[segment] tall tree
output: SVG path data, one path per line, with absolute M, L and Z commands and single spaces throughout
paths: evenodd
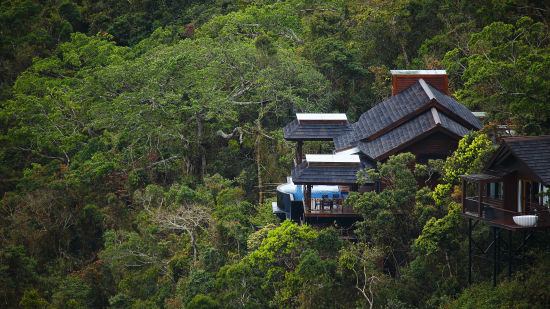
M 530 17 L 523 17 L 514 24 L 508 24 L 501 22 L 496 22 L 486 27 L 480 32 L 473 34 L 466 49 L 454 49 L 446 54 L 444 63 L 453 76 L 460 76 L 464 84 L 464 88 L 457 91 L 458 99 L 472 109 L 480 109 L 492 113 L 494 119 L 505 123 L 509 119 L 519 131 L 529 134 L 536 134 L 547 133 L 550 126 L 550 107 L 546 103 L 550 96 L 549 88 L 550 56 L 550 38 L 547 26 L 540 22 L 534 22 Z

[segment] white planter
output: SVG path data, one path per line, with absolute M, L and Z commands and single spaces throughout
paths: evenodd
M 538 219 L 538 216 L 534 215 L 522 215 L 518 216 L 513 216 L 513 220 L 517 225 L 525 227 L 531 227 L 535 226 Z

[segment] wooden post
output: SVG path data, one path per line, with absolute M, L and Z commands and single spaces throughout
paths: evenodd
M 512 264 L 513 260 L 512 251 L 512 230 L 509 230 L 508 233 L 508 278 L 512 277 Z
M 306 206 L 309 213 L 311 213 L 311 189 L 312 191 L 311 185 L 306 185 Z
M 500 235 L 502 231 L 503 230 L 499 228 L 495 228 L 497 232 L 496 235 L 497 235 L 496 242 L 496 253 L 497 251 L 496 260 L 497 261 L 496 266 L 497 274 L 500 273 L 501 267 L 500 263 L 501 261 L 501 256 L 500 239 Z
M 533 190 L 533 183 L 531 180 L 529 183 L 529 189 L 530 187 L 529 194 L 529 210 L 532 211 L 534 210 L 533 203 L 533 197 L 535 190 Z
M 298 141 L 297 145 L 296 154 L 296 164 L 298 165 L 302 163 L 302 153 L 303 141 Z
M 304 187 L 303 191 L 304 195 L 303 199 L 304 203 L 304 211 L 307 212 L 308 210 L 308 189 L 309 185 L 303 185 Z
M 471 272 L 472 268 L 472 220 L 470 217 L 469 220 L 468 241 L 468 250 L 469 254 L 468 259 L 468 281 L 470 285 L 472 282 Z
M 462 196 L 461 200 L 462 204 L 462 212 L 465 213 L 465 209 L 466 195 L 466 188 L 465 181 L 466 180 L 462 179 L 462 192 L 461 196 Z
M 481 182 L 478 182 L 478 216 L 481 217 L 482 217 L 482 193 Z
M 492 227 L 493 231 L 493 287 L 497 286 L 496 285 L 497 267 L 497 229 L 496 227 Z

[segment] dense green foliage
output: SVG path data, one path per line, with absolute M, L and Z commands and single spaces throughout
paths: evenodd
M 550 37 L 548 31 L 548 26 L 541 22 L 534 22 L 530 17 L 523 17 L 514 24 L 507 24 L 503 22 L 495 22 L 486 27 L 482 31 L 471 36 L 466 53 L 456 49 L 449 51 L 443 61 L 451 72 L 460 72 L 465 88 L 457 90 L 457 96 L 462 102 L 475 109 L 482 109 L 494 113 L 496 119 L 506 123 L 514 123 L 523 131 L 531 133 L 546 133 L 549 126 L 549 108 L 547 102 L 549 85 L 550 59 Z
M 396 155 L 364 175 L 381 180 L 387 190 L 350 196 L 347 201 L 365 219 L 356 226 L 357 244 L 340 240 L 338 227 L 319 230 L 289 222 L 279 223 L 271 213 L 273 184 L 282 182 L 293 164 L 293 145 L 283 140 L 281 129 L 298 112 L 345 112 L 351 120 L 390 95 L 389 69 L 448 69 L 452 93 L 471 109 L 489 112 L 489 123 L 510 125 L 520 134 L 550 133 L 549 83 L 550 62 L 549 7 L 545 1 L 321 0 L 215 0 L 125 1 L 7 0 L 0 3 L 0 307 L 5 308 L 220 308 L 438 307 L 537 306 L 548 302 L 548 293 L 536 283 L 547 285 L 547 262 L 540 271 L 523 270 L 493 291 L 485 283 L 465 290 L 465 228 L 458 203 L 457 175 L 479 170 L 493 150 L 487 135 L 474 133 L 462 140 L 457 151 L 444 163 L 435 161 L 409 169 L 415 158 L 409 154 Z M 305 152 L 332 151 L 326 143 L 305 144 Z

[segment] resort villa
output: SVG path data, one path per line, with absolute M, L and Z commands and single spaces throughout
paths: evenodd
M 273 212 L 283 219 L 310 222 L 353 221 L 359 217 L 351 208 L 343 207 L 343 201 L 351 191 L 363 192 L 380 189 L 380 185 L 374 181 L 358 184 L 356 175 L 359 170 L 374 168 L 377 162 L 382 162 L 392 155 L 404 152 L 412 152 L 419 162 L 425 162 L 429 159 L 445 158 L 457 148 L 459 140 L 470 131 L 480 129 L 482 125 L 476 116 L 456 100 L 448 95 L 447 76 L 445 70 L 396 70 L 391 72 L 393 77 L 393 95 L 388 99 L 378 104 L 360 116 L 357 122 L 350 123 L 345 114 L 296 114 L 296 118 L 283 128 L 284 138 L 296 142 L 296 152 L 295 165 L 287 182 L 277 187 L 278 200 L 273 205 Z M 303 154 L 303 144 L 309 141 L 333 141 L 334 149 L 333 154 Z

